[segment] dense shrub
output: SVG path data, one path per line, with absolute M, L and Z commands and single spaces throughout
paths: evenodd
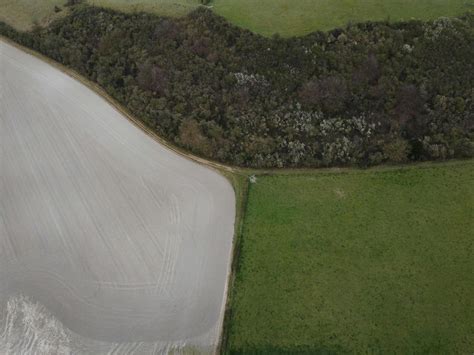
M 299 38 L 265 38 L 231 25 L 204 7 L 181 19 L 162 18 L 145 13 L 123 14 L 109 10 L 81 5 L 73 7 L 69 16 L 57 20 L 46 28 L 20 33 L 0 22 L 0 33 L 40 52 L 72 68 L 99 84 L 137 117 L 170 141 L 195 153 L 230 164 L 257 167 L 365 165 L 412 160 L 443 159 L 474 156 L 474 45 L 474 16 L 425 22 L 416 21 L 394 24 L 382 22 L 353 25 L 326 33 L 318 32 Z

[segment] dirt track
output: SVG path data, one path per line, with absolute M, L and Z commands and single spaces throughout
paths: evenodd
M 222 322 L 226 282 L 230 261 L 235 209 L 234 193 L 229 183 L 220 175 L 180 156 L 157 143 L 127 120 L 103 99 L 59 70 L 0 40 L 0 353 L 37 352 L 101 352 L 136 353 L 165 352 L 171 349 L 196 349 L 209 353 L 215 348 Z M 50 324 L 48 329 L 37 324 Z

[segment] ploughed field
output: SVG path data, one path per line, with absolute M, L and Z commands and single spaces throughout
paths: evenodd
M 132 124 L 102 98 L 64 73 L 0 40 L 0 353 L 99 353 L 113 351 L 120 353 L 158 353 L 175 349 L 211 352 L 215 349 L 221 329 L 234 226 L 235 198 L 231 185 L 217 173 L 184 158 L 160 145 Z
M 339 173 L 317 172 L 258 177 L 257 182 L 251 185 L 243 230 L 242 245 L 233 296 L 228 349 L 231 353 L 367 353 L 471 353 L 474 346 L 474 161 L 466 161 L 389 170 L 383 169 Z

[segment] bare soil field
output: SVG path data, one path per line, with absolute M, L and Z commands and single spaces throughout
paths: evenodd
M 48 64 L 0 40 L 0 353 L 154 353 L 195 351 L 207 353 L 215 350 L 221 329 L 234 226 L 235 199 L 232 187 L 224 177 L 163 147 L 132 124 L 102 98 L 80 83 Z

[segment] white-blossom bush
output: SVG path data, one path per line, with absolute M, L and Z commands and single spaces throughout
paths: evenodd
M 338 138 L 334 141 L 326 143 L 324 146 L 322 154 L 323 158 L 323 162 L 328 165 L 335 162 L 342 163 L 351 163 L 353 159 L 353 155 L 355 147 L 355 144 L 351 140 L 344 136 L 342 138 Z
M 362 115 L 357 117 L 352 117 L 352 119 L 347 119 L 339 117 L 335 118 L 326 119 L 322 120 L 319 126 L 321 134 L 325 137 L 343 134 L 344 135 L 348 135 L 352 133 L 356 133 L 366 138 L 370 138 L 370 137 L 377 126 L 374 123 L 368 124 L 365 117 L 366 116 Z
M 322 154 L 322 160 L 325 165 L 338 164 L 346 164 L 355 162 L 362 148 L 363 143 L 369 140 L 373 134 L 376 128 L 376 123 L 368 123 L 365 116 L 361 115 L 350 119 L 339 117 L 322 120 L 319 126 L 321 138 L 324 142 Z
M 403 46 L 403 50 L 407 53 L 409 53 L 413 52 L 414 48 L 414 46 L 409 44 L 404 44 Z
M 426 23 L 424 26 L 424 32 L 425 38 L 433 41 L 437 40 L 442 33 L 446 30 L 452 30 L 455 34 L 456 30 L 454 25 L 454 21 L 458 21 L 456 19 L 452 19 L 447 17 L 441 17 L 430 23 Z
M 237 81 L 237 84 L 243 86 L 248 85 L 253 86 L 257 85 L 264 86 L 264 87 L 269 86 L 269 84 L 265 77 L 261 75 L 257 74 L 248 74 L 240 72 L 236 73 L 234 73 L 234 76 Z
M 290 127 L 299 133 L 310 133 L 315 127 L 317 123 L 324 117 L 323 113 L 319 111 L 315 111 L 311 112 L 302 110 L 301 105 L 298 103 L 293 106 L 289 106 L 291 111 L 279 114 L 281 113 L 276 114 L 274 118 L 274 122 L 281 127 Z

